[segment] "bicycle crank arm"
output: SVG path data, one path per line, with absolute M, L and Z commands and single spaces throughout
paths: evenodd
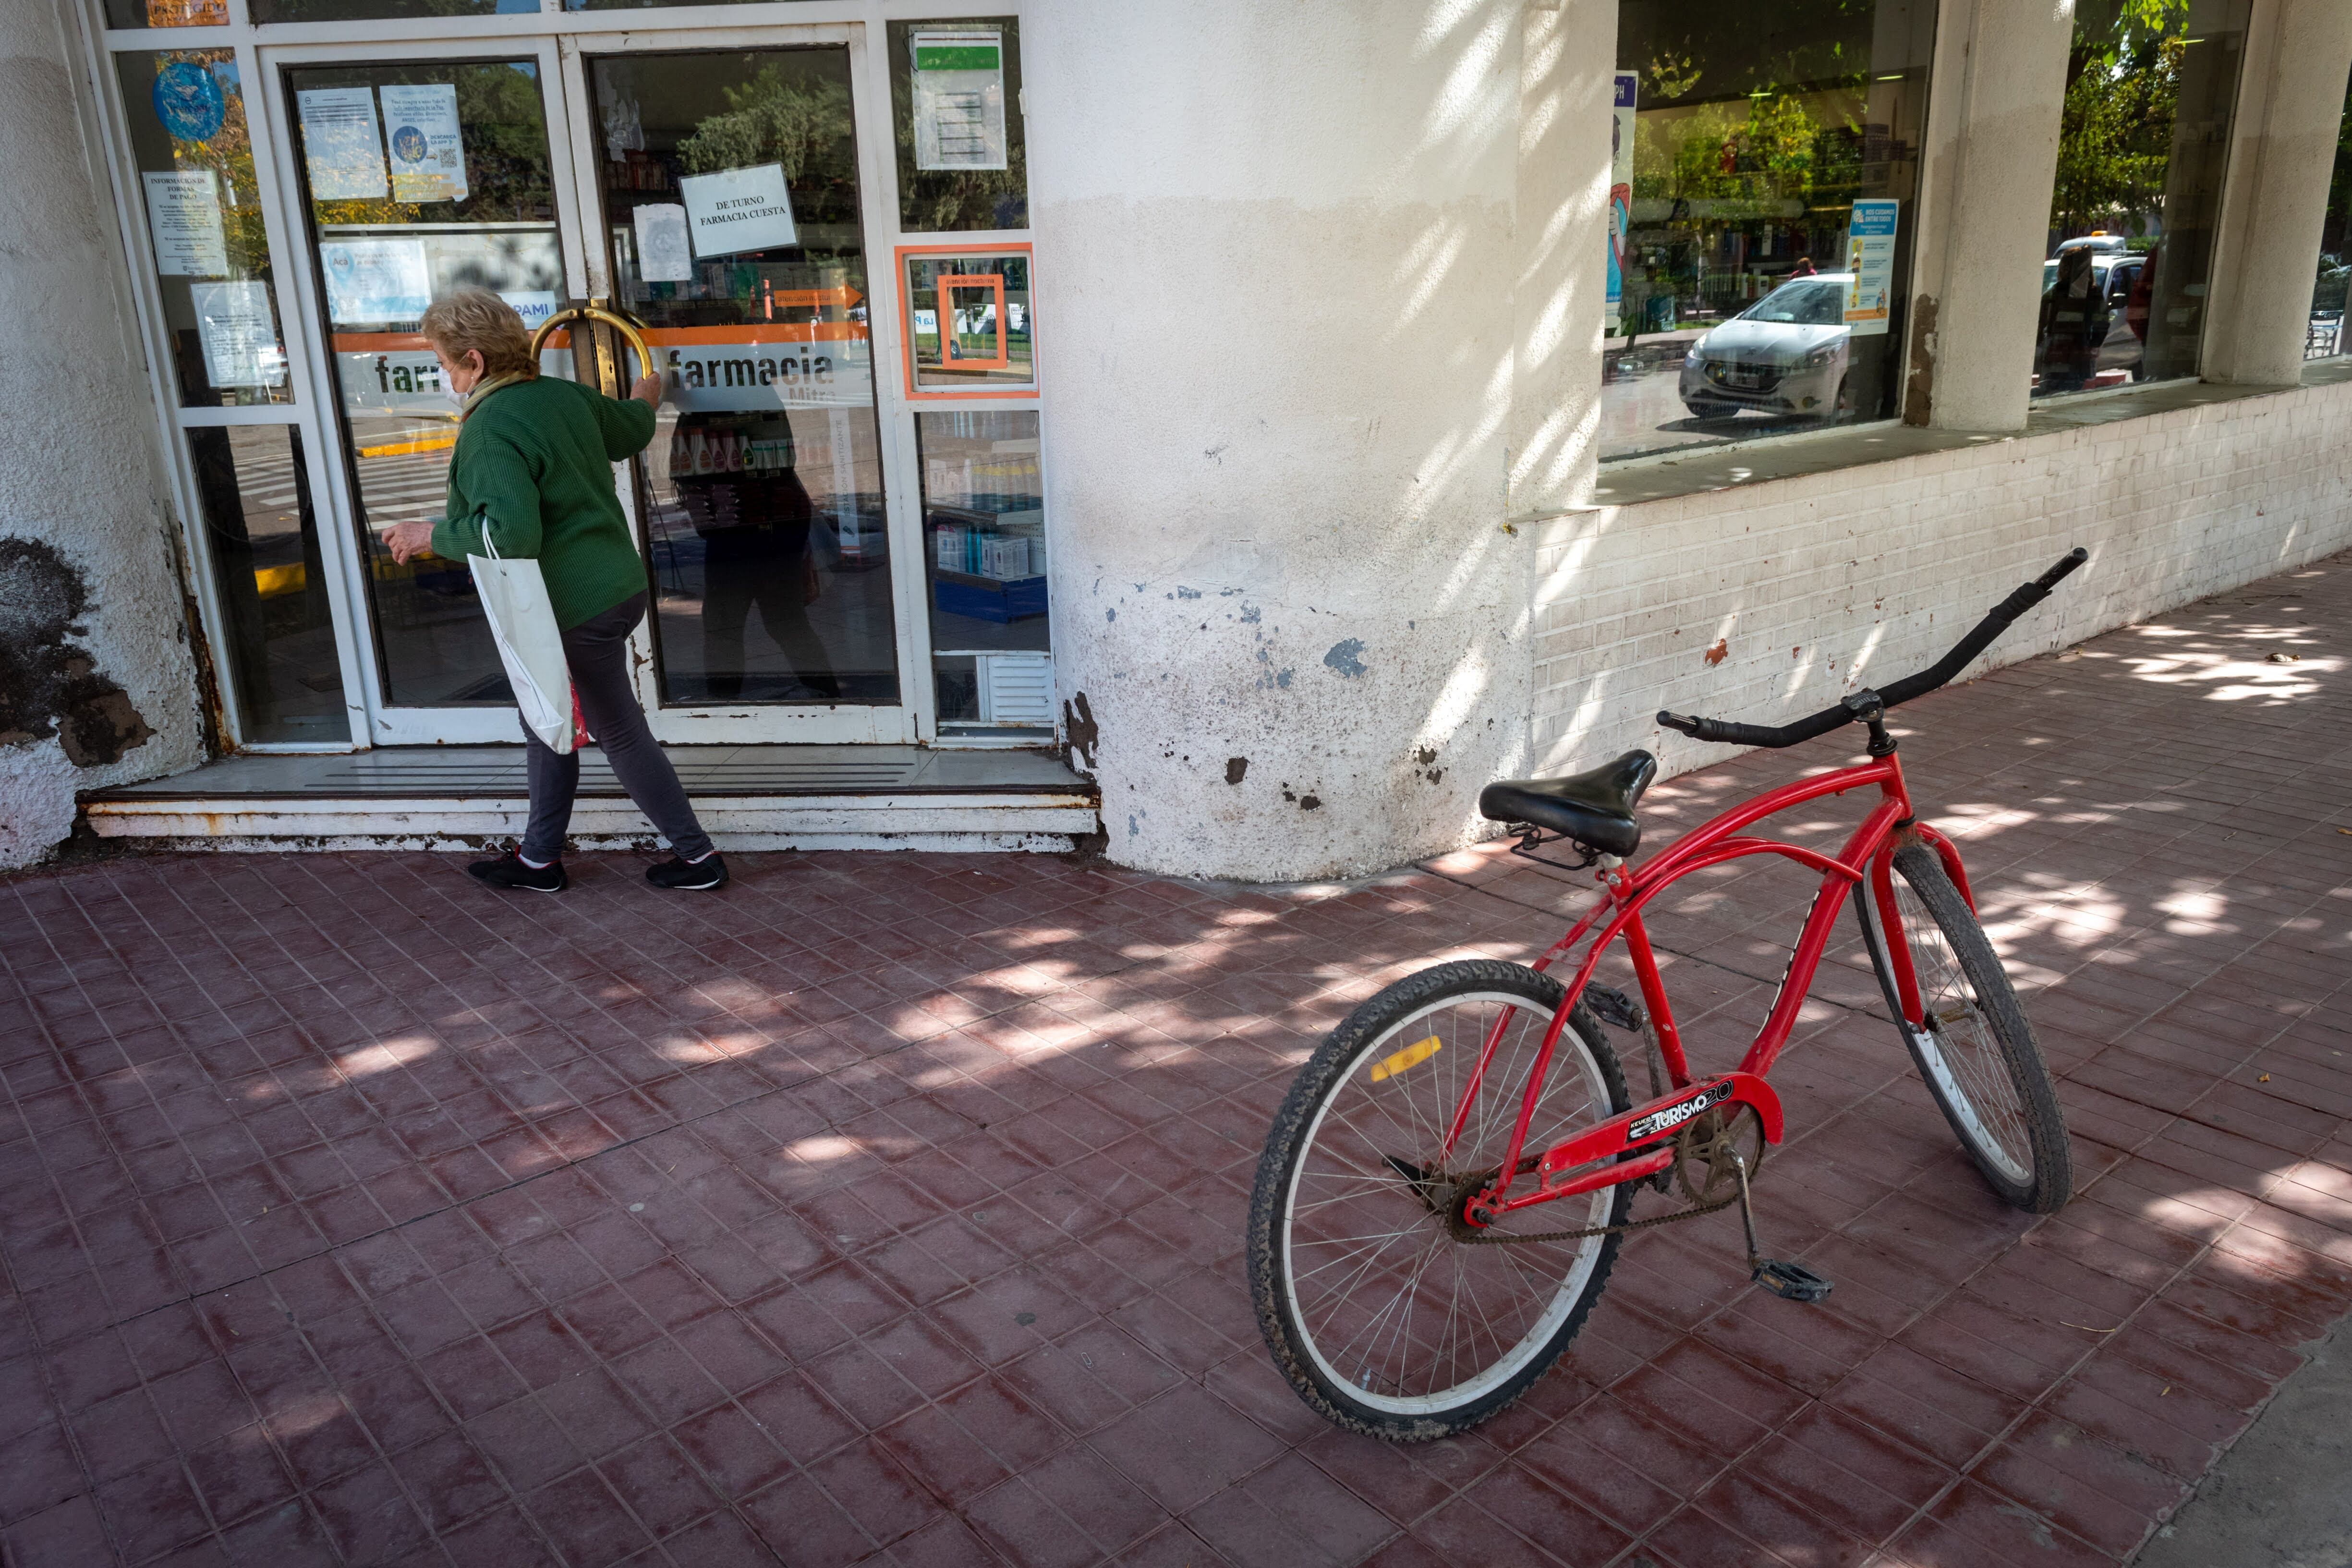
M 1832 1292 L 1832 1281 L 1792 1261 L 1760 1258 L 1745 1159 L 1735 1149 L 1730 1157 L 1738 1175 L 1738 1195 L 1747 1242 L 1747 1250 L 1751 1279 L 1779 1297 L 1809 1304 L 1819 1303 Z

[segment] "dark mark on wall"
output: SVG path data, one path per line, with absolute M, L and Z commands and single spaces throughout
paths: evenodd
M 1238 785 L 1244 781 L 1250 763 L 1246 757 L 1236 756 L 1227 760 L 1225 766 L 1225 782 L 1230 785 Z
M 66 640 L 87 633 L 78 622 L 89 606 L 88 590 L 79 574 L 46 542 L 21 539 L 0 540 L 0 744 L 22 744 L 56 735 L 68 760 L 79 768 L 112 763 L 153 733 L 121 687 L 100 672 L 89 653 Z
M 1308 795 L 1299 798 L 1298 804 L 1302 811 L 1311 811 L 1318 809 L 1322 804 L 1317 795 Z
M 1916 294 L 1912 301 L 1909 362 L 1902 420 L 1907 426 L 1925 426 L 1930 423 L 1935 372 L 1935 343 L 1938 302 L 1932 295 Z
M 1091 770 L 1095 764 L 1095 752 L 1098 742 L 1098 731 L 1085 693 L 1079 692 L 1064 703 L 1064 730 L 1071 751 L 1082 766 Z
M 1361 639 L 1347 638 L 1334 645 L 1324 657 L 1323 663 L 1345 679 L 1362 676 L 1367 671 L 1360 657 L 1365 646 Z

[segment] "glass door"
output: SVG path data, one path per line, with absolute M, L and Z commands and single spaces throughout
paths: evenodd
M 309 241 L 304 307 L 319 325 L 338 545 L 353 560 L 373 743 L 512 742 L 520 738 L 509 691 L 464 562 L 392 559 L 382 539 L 397 523 L 440 516 L 457 419 L 417 323 L 428 300 L 464 285 L 495 289 L 533 326 L 567 303 L 605 300 L 643 321 L 670 389 L 652 446 L 615 473 L 646 559 L 649 614 L 638 635 L 640 693 L 659 736 L 677 742 L 906 741 L 916 735 L 899 685 L 908 631 L 894 605 L 867 284 L 859 142 L 852 110 L 853 43 L 796 45 L 779 28 L 730 37 L 754 47 L 595 55 L 598 40 L 271 50 L 289 178 Z M 560 331 L 549 341 L 540 369 L 626 395 L 613 343 Z
M 866 193 L 854 101 L 852 43 L 776 44 L 764 33 L 740 35 L 750 47 L 667 51 L 593 52 L 602 40 L 583 39 L 574 69 L 582 207 L 602 220 L 589 245 L 591 271 L 618 307 L 642 322 L 669 390 L 652 445 L 628 468 L 652 586 L 642 694 L 658 736 L 677 742 L 914 740 L 900 679 L 907 633 L 895 604 L 873 340 Z
M 417 323 L 429 300 L 466 285 L 494 289 L 535 325 L 577 292 L 582 271 L 576 224 L 569 222 L 568 148 L 548 130 L 561 120 L 561 86 L 551 47 L 508 42 L 494 53 L 422 58 L 278 57 L 287 144 L 308 241 L 307 294 L 325 352 L 324 400 L 333 408 L 334 483 L 341 545 L 353 552 L 368 644 L 370 739 L 376 744 L 513 742 L 520 738 L 509 689 L 465 563 L 430 555 L 396 563 L 383 539 L 397 524 L 441 516 L 457 415 Z M 541 374 L 571 375 L 572 356 L 549 346 Z

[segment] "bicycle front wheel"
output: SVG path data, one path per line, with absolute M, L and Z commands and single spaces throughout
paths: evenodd
M 1277 1364 L 1307 1405 L 1348 1430 L 1402 1442 L 1443 1437 L 1486 1419 L 1519 1397 L 1567 1347 L 1601 1292 L 1622 1237 L 1615 1235 L 1552 1242 L 1479 1239 L 1622 1224 L 1631 1206 L 1625 1185 L 1517 1212 L 1486 1232 L 1454 1224 L 1462 1201 L 1500 1169 L 1540 1043 L 1565 994 L 1558 981 L 1517 965 L 1479 960 L 1439 965 L 1393 984 L 1362 1005 L 1329 1036 L 1299 1073 L 1278 1113 L 1258 1168 L 1248 1226 L 1247 1261 L 1257 1318 Z M 1523 1161 L 1575 1129 L 1628 1109 L 1622 1072 L 1595 1019 L 1580 1005 L 1562 1032 L 1527 1136 Z M 1489 1065 L 1462 1110 L 1475 1067 L 1491 1039 Z
M 1877 921 L 1875 939 L 1907 951 L 1916 1002 L 1907 1004 L 1884 950 L 1873 952 L 1890 1009 L 1931 1095 L 1985 1180 L 2006 1203 L 2032 1213 L 2054 1213 L 2071 1197 L 2071 1163 L 2066 1131 L 2050 1075 L 2013 986 L 1978 921 L 1930 847 L 1915 842 L 1894 853 L 1891 881 L 1899 930 Z

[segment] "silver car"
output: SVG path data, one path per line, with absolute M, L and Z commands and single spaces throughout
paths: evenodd
M 1680 375 L 1679 395 L 1691 414 L 1701 418 L 1721 417 L 1746 409 L 1773 414 L 1831 417 L 1844 405 L 1850 330 L 1843 317 L 1851 273 L 1823 273 L 1786 281 L 1738 315 L 1699 338 L 1687 352 Z

